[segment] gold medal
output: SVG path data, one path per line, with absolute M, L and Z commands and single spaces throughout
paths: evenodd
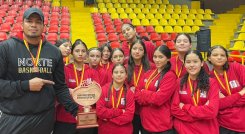
M 37 54 L 36 55 L 36 59 L 30 51 L 28 44 L 26 40 L 24 40 L 24 43 L 28 51 L 29 52 L 32 59 L 33 67 L 32 68 L 32 72 L 37 73 L 39 73 L 38 63 L 41 51 L 42 45 L 42 40 L 40 40 L 40 42 L 38 46 Z
M 39 68 L 37 67 L 33 67 L 32 70 L 32 72 L 39 73 Z

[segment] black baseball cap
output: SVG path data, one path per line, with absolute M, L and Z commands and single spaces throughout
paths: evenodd
M 44 21 L 44 15 L 42 11 L 40 9 L 36 8 L 30 8 L 26 10 L 23 15 L 23 20 L 26 19 L 28 19 L 29 18 L 31 14 L 35 13 L 38 14 L 42 21 L 43 23 Z

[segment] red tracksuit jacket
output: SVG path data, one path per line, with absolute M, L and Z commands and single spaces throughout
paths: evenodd
M 178 78 L 180 78 L 186 74 L 187 72 L 183 62 L 178 58 L 177 58 L 177 56 L 173 57 L 172 56 L 170 60 L 171 66 L 171 70 L 174 71 Z M 204 63 L 204 66 L 203 66 L 206 72 L 209 74 L 209 69 L 206 63 Z M 177 64 L 177 68 L 176 69 L 176 64 Z M 176 61 L 176 57 L 177 59 L 177 62 Z M 180 71 L 180 75 L 179 73 Z
M 140 80 L 138 81 L 138 85 L 136 86 L 135 84 L 134 86 L 134 81 L 133 74 L 130 82 L 128 82 L 129 87 L 133 87 L 131 86 L 137 87 L 139 85 Z M 137 77 L 138 77 L 139 72 L 140 68 L 140 66 L 139 65 L 135 65 L 134 70 L 135 73 Z M 155 66 L 156 65 L 150 62 L 150 66 L 149 70 L 152 70 L 156 68 Z M 147 71 L 144 71 L 143 67 L 142 70 L 140 77 L 139 78 L 140 79 L 142 79 L 144 75 Z M 126 68 L 128 68 L 128 64 L 124 66 L 126 66 Z
M 128 91 L 123 91 L 122 94 L 121 100 L 120 100 L 118 108 L 113 108 L 111 98 L 112 94 L 108 92 L 111 91 L 110 87 L 111 83 L 109 83 L 102 87 L 102 94 L 99 100 L 96 104 L 96 111 L 97 113 L 99 126 L 98 131 L 99 134 L 132 134 L 133 132 L 133 128 L 132 123 L 134 112 L 135 107 L 134 102 L 134 96 L 133 92 L 129 89 L 126 90 Z M 115 96 L 119 96 L 119 91 L 114 90 L 113 94 L 115 98 L 115 105 L 119 99 Z M 125 111 L 125 113 L 123 113 L 123 108 Z
M 96 67 L 98 68 L 90 68 L 95 71 L 97 76 L 99 77 L 99 83 L 101 87 L 104 86 L 107 82 L 108 84 L 108 71 L 104 68 L 100 66 Z M 109 67 L 108 68 L 109 70 Z
M 75 123 L 77 122 L 75 118 L 69 113 L 66 111 L 64 107 L 60 104 L 57 107 L 56 112 L 57 116 L 56 114 L 57 119 L 55 120 L 62 122 Z M 69 89 L 70 88 L 75 88 L 76 86 L 76 80 L 74 72 L 73 64 L 69 64 L 64 68 L 65 72 L 65 77 L 66 83 Z M 98 82 L 98 76 L 94 70 L 90 69 L 91 68 L 87 65 L 85 65 L 84 76 L 83 80 L 90 79 L 95 81 Z M 82 71 L 78 71 L 77 69 L 78 80 L 80 80 Z M 79 109 L 82 109 L 82 106 L 80 106 Z
M 242 65 L 237 63 L 229 63 L 229 68 L 227 71 L 228 80 L 231 92 L 231 95 L 228 95 L 225 90 L 224 90 L 220 84 L 219 85 L 220 92 L 226 96 L 225 98 L 220 99 L 220 103 L 219 110 L 218 119 L 219 123 L 221 126 L 234 131 L 241 132 L 245 132 L 245 95 L 241 96 L 238 92 L 242 90 L 245 86 L 245 66 Z M 223 76 L 219 76 L 219 77 L 223 84 L 225 84 L 225 80 Z M 213 71 L 210 73 L 211 77 L 216 78 Z
M 138 85 L 136 85 L 134 84 L 134 80 L 133 75 L 130 82 L 127 82 L 127 83 L 129 87 L 133 87 L 137 88 L 139 86 L 141 79 L 143 79 L 144 74 L 148 71 L 144 71 L 143 67 L 142 70 L 140 77 L 139 75 Z M 136 80 L 137 78 L 139 73 L 140 67 L 139 65 L 135 65 L 134 70 L 134 71 L 136 75 Z M 135 105 L 135 114 L 139 114 L 139 111 L 140 107 L 138 103 L 137 102 L 136 100 Z M 150 62 L 150 69 L 148 70 L 151 70 L 157 68 L 154 66 L 156 65 Z M 128 64 L 127 63 L 126 68 L 128 68 Z
M 103 64 L 100 62 L 99 66 L 100 64 L 100 68 L 101 67 L 104 69 L 106 70 L 104 71 L 108 71 L 109 69 L 113 64 L 114 63 L 110 62 L 107 64 Z
M 172 102 L 171 110 L 172 114 L 175 118 L 174 119 L 174 126 L 176 130 L 179 134 L 218 134 L 219 132 L 219 128 L 216 116 L 217 116 L 219 104 L 219 93 L 217 81 L 215 79 L 209 78 L 210 84 L 210 88 L 207 94 L 205 93 L 200 93 L 200 96 L 198 106 L 195 106 L 192 98 L 192 94 L 190 90 L 189 84 L 184 85 L 182 90 L 180 90 L 180 79 L 178 79 L 177 84 L 177 88 L 174 95 Z M 181 101 L 184 105 L 181 110 L 179 106 L 179 105 Z M 194 87 L 196 87 L 197 83 L 197 81 L 191 81 L 194 83 Z M 208 100 L 210 104 L 206 105 L 206 103 Z
M 149 61 L 153 62 L 153 56 L 155 48 L 155 47 L 151 41 L 144 41 L 148 57 Z M 124 52 L 125 57 L 126 59 L 125 60 L 129 59 L 126 57 L 129 57 L 130 53 L 130 50 L 129 43 L 126 41 L 125 40 L 122 44 L 122 47 L 121 47 Z
M 172 117 L 170 111 L 171 102 L 171 98 L 176 88 L 175 87 L 176 76 L 173 71 L 168 71 L 164 76 L 160 82 L 159 87 L 157 90 L 156 88 L 160 75 L 158 74 L 156 78 L 155 77 L 149 85 L 149 86 L 148 90 L 144 89 L 146 84 L 147 79 L 148 79 L 154 70 L 150 70 L 145 74 L 143 79 L 140 81 L 138 90 L 137 88 L 136 90 L 135 97 L 136 101 L 140 104 L 140 112 L 141 122 L 144 128 L 145 129 L 150 132 L 161 132 L 172 129 L 173 128 L 173 124 Z

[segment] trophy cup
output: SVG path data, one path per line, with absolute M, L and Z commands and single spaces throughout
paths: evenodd
M 95 104 L 98 100 L 100 97 L 102 90 L 101 92 L 101 88 L 99 84 L 93 81 L 91 82 L 92 81 L 83 80 L 80 85 L 73 90 L 72 96 L 75 102 L 82 106 L 83 106 L 83 111 L 78 111 L 77 118 L 77 128 L 83 128 L 98 127 L 96 112 L 96 110 L 95 109 L 91 109 L 91 105 Z

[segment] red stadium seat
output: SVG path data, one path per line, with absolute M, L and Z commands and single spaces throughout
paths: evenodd
M 96 18 L 93 20 L 94 22 L 95 27 L 97 25 L 101 25 L 103 23 L 101 18 Z
M 61 25 L 60 29 L 60 33 L 69 33 L 70 31 L 70 26 L 66 25 Z
M 14 4 L 14 0 L 8 0 L 4 3 L 8 5 L 13 5 Z
M 68 33 L 61 33 L 60 35 L 60 39 L 70 39 L 70 34 Z
M 15 5 L 22 6 L 23 5 L 23 1 L 21 0 L 16 0 L 15 3 Z
M 4 32 L 0 32 L 0 41 L 6 40 L 8 37 L 6 33 Z
M 121 42 L 126 41 L 126 39 L 121 32 L 119 35 L 119 39 Z
M 139 34 L 142 38 L 144 36 L 148 38 L 148 33 L 147 32 L 143 32 Z
M 18 32 L 11 31 L 9 34 L 9 37 L 13 37 L 17 36 Z
M 49 18 L 50 17 L 50 13 L 45 11 L 43 13 L 45 18 Z M 57 16 L 59 15 L 55 15 Z M 57 18 L 59 17 L 55 17 Z
M 32 0 L 29 0 L 25 1 L 25 4 L 29 6 L 29 7 L 33 5 L 33 4 Z
M 8 12 L 8 16 L 16 17 L 17 16 L 17 12 L 15 10 L 11 10 L 9 11 Z
M 156 47 L 163 45 L 164 45 L 164 43 L 161 39 L 160 41 L 156 41 L 155 45 L 156 43 Z
M 111 42 L 110 45 L 112 49 L 119 48 L 120 48 L 121 44 L 118 42 Z
M 15 3 L 15 4 L 10 7 L 10 10 L 19 11 L 20 7 L 20 6 Z
M 240 55 L 240 51 L 236 50 L 238 51 L 234 50 L 236 51 L 231 51 L 230 54 L 231 55 L 239 56 Z M 242 61 L 243 60 L 239 57 L 235 57 L 229 56 L 232 57 L 234 61 L 241 63 Z
M 19 13 L 17 17 L 23 17 L 24 12 L 25 11 L 21 10 L 17 12 L 19 12 Z
M 36 1 L 35 0 L 33 4 L 38 6 L 41 7 L 42 5 L 42 1 L 37 1 L 39 0 Z
M 118 41 L 118 39 L 119 39 L 117 34 L 115 33 L 109 33 L 108 36 L 108 40 L 111 41 Z
M 9 5 L 7 4 L 3 4 L 5 5 L 1 5 L 1 7 L 0 7 L 2 11 L 8 11 L 9 9 Z
M 243 51 L 242 56 L 244 56 L 243 60 L 245 63 L 245 51 L 244 53 Z M 244 63 L 243 64 L 244 66 Z
M 176 33 L 171 33 L 171 40 L 175 40 L 175 39 L 178 34 Z
M 57 33 L 48 33 L 47 38 L 48 41 L 55 41 L 59 38 L 58 37 Z
M 130 23 L 131 24 L 132 23 L 130 19 L 125 18 L 124 20 L 123 18 L 123 23 Z
M 107 26 L 106 27 L 106 32 L 109 33 L 115 33 L 116 32 L 113 25 L 109 25 Z
M 102 16 L 103 19 L 110 18 L 111 18 L 109 13 L 103 13 Z
M 104 26 L 102 25 L 96 25 L 95 28 L 95 32 L 98 33 L 104 33 L 105 31 Z
M 146 32 L 151 33 L 155 32 L 155 30 L 153 26 L 146 26 Z
M 114 19 L 114 24 L 115 26 L 122 25 L 123 24 L 121 20 L 122 19 L 116 18 L 118 19 Z
M 59 28 L 58 29 L 58 25 L 51 25 L 48 30 L 49 33 L 57 33 Z
M 15 20 L 14 21 L 14 17 L 10 16 L 6 17 L 5 18 L 5 23 L 13 24 Z
M 2 18 L 0 18 L 0 24 L 4 23 L 3 22 Z
M 70 13 L 63 12 L 61 15 L 62 20 L 63 19 L 65 18 L 68 19 L 66 18 L 70 19 Z
M 12 31 L 15 32 L 23 31 L 22 24 L 20 23 L 15 23 L 17 24 L 13 25 Z
M 3 32 L 10 32 L 11 28 L 10 24 L 8 23 L 3 23 L 2 25 L 1 23 L 0 31 Z
M 150 38 L 152 41 L 156 41 L 161 40 L 161 39 L 158 34 L 159 33 L 152 32 L 154 33 L 150 33 Z
M 142 26 L 136 26 L 136 32 L 139 33 L 146 32 L 145 28 Z
M 43 5 L 51 7 L 49 6 L 51 6 L 51 2 L 49 1 L 44 1 Z
M 47 31 L 47 27 L 45 26 L 44 25 L 43 33 L 46 33 Z
M 116 27 L 116 31 L 117 33 L 121 33 L 121 28 L 122 26 L 121 25 L 117 25 Z
M 170 41 L 171 39 L 168 33 L 162 33 L 161 35 L 161 39 L 166 42 L 166 41 Z
M 112 22 L 111 18 L 105 18 L 104 21 L 104 25 L 107 25 L 105 26 L 109 25 L 113 25 L 113 20 Z
M 23 21 L 23 17 L 21 16 L 17 16 L 16 19 L 16 23 L 22 23 Z
M 42 6 L 42 11 L 45 12 L 50 12 L 50 7 L 48 6 Z
M 92 18 L 101 18 L 101 14 L 99 13 L 92 13 L 91 16 L 92 14 Z
M 61 10 L 62 13 L 67 12 L 65 13 L 69 13 L 69 8 L 64 6 L 63 6 Z
M 60 12 L 60 8 L 55 6 L 53 7 L 52 8 L 52 14 L 54 12 L 58 12 L 59 13 Z
M 44 17 L 44 25 L 48 25 L 49 20 L 48 20 L 47 16 L 45 19 Z
M 175 45 L 174 41 L 167 41 L 166 44 L 170 50 L 175 50 Z
M 52 25 L 59 25 L 59 20 L 57 19 L 51 19 L 49 24 Z
M 2 18 L 6 16 L 6 11 L 2 10 L 0 10 L 0 17 Z
M 57 12 L 52 12 L 51 16 L 49 17 L 52 19 L 59 19 L 60 18 L 60 14 Z
M 103 42 L 101 41 L 106 42 L 107 41 L 107 37 L 105 33 L 98 33 L 97 35 L 97 39 L 99 42 Z

